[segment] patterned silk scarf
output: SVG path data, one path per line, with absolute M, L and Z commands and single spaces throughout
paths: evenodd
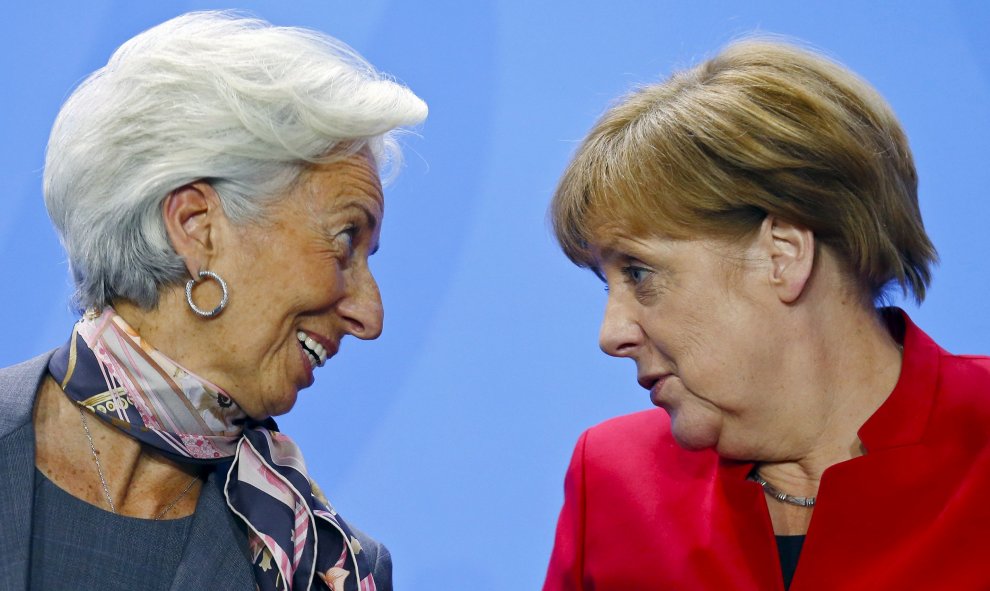
M 357 539 L 308 476 L 301 453 L 292 440 L 280 433 L 271 418 L 263 423 L 251 420 L 223 390 L 186 370 L 149 345 L 109 307 L 101 314 L 89 311 L 76 325 L 69 341 L 56 352 L 49 363 L 49 372 L 72 400 L 126 434 L 177 461 L 192 463 L 218 463 L 233 460 L 226 477 L 225 494 L 230 510 L 246 524 L 255 577 L 260 591 L 305 590 L 324 584 L 333 591 L 375 591 L 376 585 Z

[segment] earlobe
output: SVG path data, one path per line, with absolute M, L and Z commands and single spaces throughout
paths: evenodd
M 811 277 L 815 261 L 815 239 L 811 230 L 773 216 L 767 216 L 763 223 L 761 230 L 770 253 L 770 282 L 782 302 L 788 304 L 796 302 L 804 291 Z
M 206 267 L 214 249 L 213 233 L 215 229 L 216 216 L 219 209 L 219 199 L 211 186 L 204 182 L 197 182 L 179 188 L 171 192 L 164 200 L 162 206 L 162 214 L 166 232 L 174 250 L 184 261 L 191 277 L 197 277 L 198 271 Z

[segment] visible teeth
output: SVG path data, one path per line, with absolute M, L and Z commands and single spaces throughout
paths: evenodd
M 304 346 L 304 350 L 307 354 L 311 362 L 314 367 L 321 367 L 326 363 L 327 357 L 326 349 L 319 343 L 310 337 L 303 331 L 297 331 L 297 338 Z

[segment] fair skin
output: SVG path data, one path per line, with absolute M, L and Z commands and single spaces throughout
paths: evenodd
M 199 182 L 177 189 L 165 199 L 161 210 L 170 241 L 193 277 L 202 268 L 223 276 L 230 290 L 230 303 L 219 316 L 208 320 L 193 314 L 186 304 L 183 285 L 164 287 L 157 307 L 147 311 L 127 301 L 114 302 L 115 310 L 148 342 L 177 362 L 225 390 L 245 412 L 258 420 L 290 411 L 300 390 L 311 385 L 320 366 L 314 366 L 296 334 L 301 331 L 324 347 L 328 358 L 337 352 L 344 335 L 373 340 L 382 333 L 383 311 L 379 292 L 367 261 L 378 247 L 384 200 L 377 170 L 369 152 L 364 150 L 342 160 L 309 168 L 285 196 L 275 201 L 260 223 L 234 224 L 226 217 L 210 184 Z M 117 513 L 151 519 L 180 494 L 197 471 L 168 460 L 93 416 L 88 422 Z M 41 384 L 35 408 L 36 465 L 56 486 L 94 505 L 108 508 L 77 408 L 50 378 Z M 212 309 L 221 297 L 215 283 L 203 281 L 194 288 L 194 299 L 201 308 Z M 192 489 L 164 518 L 186 517 L 194 512 L 201 484 L 197 481 Z
M 723 457 L 756 462 L 763 478 L 793 496 L 816 496 L 822 475 L 827 468 L 865 453 L 856 432 L 890 394 L 900 374 L 900 350 L 869 304 L 862 298 L 827 247 L 816 246 L 812 231 L 770 216 L 754 235 L 737 244 L 715 239 L 676 240 L 662 237 L 638 238 L 613 235 L 597 241 L 596 264 L 610 291 L 599 338 L 606 354 L 635 360 L 640 384 L 650 391 L 652 401 L 670 414 L 674 438 L 686 449 L 713 449 Z M 779 503 L 767 497 L 767 507 L 777 535 L 806 534 L 813 510 Z

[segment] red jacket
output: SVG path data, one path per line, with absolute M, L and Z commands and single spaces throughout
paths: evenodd
M 948 354 L 903 316 L 904 357 L 900 379 L 886 403 L 858 430 L 868 454 L 828 468 L 821 479 L 817 503 L 790 591 L 841 590 L 990 589 L 990 358 Z M 678 447 L 671 436 L 668 415 L 659 409 L 616 418 L 589 429 L 579 439 L 565 481 L 565 499 L 543 591 L 730 590 L 784 590 L 772 526 L 760 486 L 746 479 L 753 464 L 720 460 L 713 451 L 688 452 Z

